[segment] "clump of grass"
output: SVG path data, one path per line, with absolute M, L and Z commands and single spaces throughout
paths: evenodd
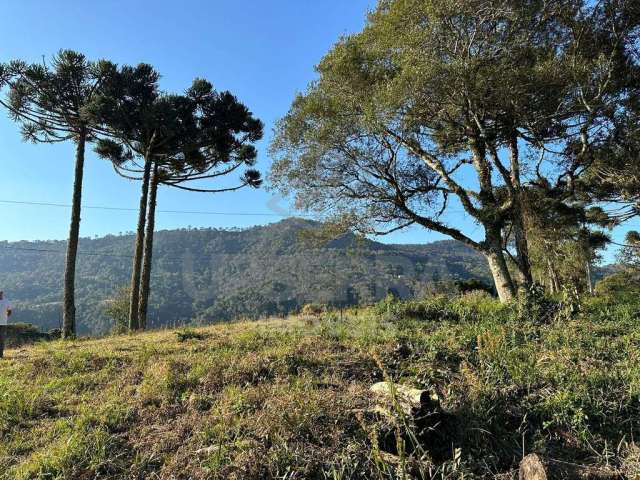
M 175 333 L 181 343 L 189 340 L 203 340 L 206 338 L 206 334 L 188 328 L 184 328 L 175 332 Z

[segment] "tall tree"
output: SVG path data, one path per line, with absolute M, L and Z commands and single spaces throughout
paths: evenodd
M 620 105 L 610 110 L 609 116 L 612 127 L 605 130 L 602 134 L 603 140 L 594 146 L 592 158 L 581 186 L 598 200 L 618 203 L 617 208 L 610 210 L 611 216 L 620 221 L 624 221 L 640 215 L 640 126 L 640 3 L 620 0 L 612 3 L 618 7 L 615 12 L 602 19 L 603 26 L 597 30 L 591 43 L 603 43 L 613 45 L 617 67 L 610 81 L 618 84 L 623 90 L 625 94 Z
M 605 141 L 594 151 L 594 160 L 590 165 L 581 186 L 598 200 L 612 203 L 617 205 L 610 209 L 611 216 L 622 222 L 640 216 L 640 70 L 634 78 L 635 88 L 630 94 L 627 103 L 627 107 L 615 113 L 615 128 L 610 131 Z
M 621 12 L 630 2 L 545 1 L 423 0 L 381 0 L 361 33 L 341 39 L 318 66 L 319 79 L 295 100 L 289 113 L 279 124 L 271 150 L 276 158 L 271 175 L 274 185 L 285 193 L 294 192 L 298 207 L 347 217 L 364 233 L 383 234 L 415 224 L 448 235 L 485 254 L 501 299 L 506 302 L 514 295 L 514 283 L 505 258 L 505 227 L 511 225 L 515 240 L 517 264 L 526 283 L 532 281 L 522 206 L 524 185 L 541 183 L 571 195 L 589 160 L 593 143 L 624 95 L 621 68 L 630 59 L 629 39 L 604 34 L 614 30 Z M 484 239 L 477 241 L 445 220 L 450 207 L 460 208 L 484 229 Z
M 146 328 L 150 285 L 157 192 L 160 184 L 189 191 L 215 193 L 233 191 L 246 187 L 258 187 L 261 182 L 259 173 L 250 167 L 254 165 L 257 153 L 252 144 L 262 137 L 262 123 L 253 117 L 249 110 L 228 92 L 217 92 L 206 80 L 196 79 L 185 95 L 159 96 L 154 103 L 156 108 L 161 104 L 162 115 L 158 116 L 147 113 L 139 118 L 137 129 L 119 128 L 117 117 L 130 124 L 132 116 L 114 109 L 103 114 L 104 121 L 111 126 L 118 140 L 102 140 L 98 146 L 98 151 L 102 156 L 111 160 L 119 173 L 125 177 L 141 179 L 143 187 L 136 245 L 140 242 L 144 245 L 139 260 L 137 247 L 132 278 L 132 291 L 137 290 L 136 297 L 132 294 L 130 312 L 131 328 Z M 214 188 L 208 185 L 187 186 L 192 182 L 206 182 L 226 176 L 244 166 L 248 167 L 237 184 L 226 187 Z M 152 148 L 140 148 L 148 142 L 136 136 L 138 131 L 155 131 L 156 135 Z M 143 166 L 136 162 L 136 157 L 141 157 L 145 160 Z
M 102 87 L 114 73 L 115 65 L 106 61 L 89 62 L 83 54 L 68 50 L 62 50 L 52 60 L 50 66 L 45 64 L 27 64 L 21 61 L 13 61 L 3 67 L 5 81 L 9 86 L 8 98 L 0 101 L 9 111 L 12 118 L 19 123 L 25 140 L 40 143 L 49 143 L 73 141 L 76 147 L 71 216 L 64 274 L 63 324 L 62 332 L 63 338 L 74 336 L 76 331 L 75 284 L 76 261 L 81 217 L 82 189 L 86 144 L 96 138 L 97 129 L 87 113 L 93 102 L 103 94 Z
M 141 189 L 132 271 L 129 313 L 129 328 L 134 331 L 140 328 L 138 313 L 142 261 L 144 249 L 144 233 L 151 176 L 154 166 L 154 160 L 168 151 L 174 151 L 181 142 L 178 137 L 185 131 L 180 129 L 182 119 L 178 103 L 182 100 L 176 96 L 163 95 L 159 92 L 157 83 L 159 76 L 150 65 L 141 64 L 136 67 L 125 67 L 119 70 L 115 80 L 110 84 L 108 93 L 95 104 L 91 114 L 110 134 L 110 138 L 104 138 L 97 142 L 96 152 L 102 157 L 112 161 L 116 172 L 128 178 L 133 178 L 127 172 L 140 171 Z

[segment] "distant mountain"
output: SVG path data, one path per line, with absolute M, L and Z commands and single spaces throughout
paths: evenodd
M 308 238 L 321 229 L 321 225 L 307 220 L 289 219 L 277 223 L 243 230 L 185 229 L 156 232 L 150 322 L 152 327 L 188 323 L 207 323 L 211 321 L 285 313 L 308 303 L 322 303 L 336 306 L 372 302 L 384 297 L 389 291 L 404 297 L 422 294 L 427 285 L 437 282 L 474 278 L 490 281 L 484 258 L 457 241 L 441 241 L 423 245 L 391 245 L 360 238 L 350 234 L 322 245 Z M 15 320 L 33 323 L 45 329 L 59 327 L 61 315 L 62 278 L 65 242 L 57 241 L 0 242 L 0 289 L 4 289 L 15 306 Z M 80 240 L 77 278 L 79 334 L 101 334 L 112 327 L 104 314 L 104 302 L 129 281 L 134 238 L 130 235 Z

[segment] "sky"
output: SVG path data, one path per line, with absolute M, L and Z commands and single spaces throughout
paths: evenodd
M 275 120 L 285 115 L 296 93 L 302 92 L 315 77 L 314 67 L 340 36 L 358 31 L 363 27 L 367 11 L 375 6 L 375 0 L 243 0 L 184 0 L 180 2 L 165 0 L 108 0 L 97 2 L 74 0 L 0 0 L 3 23 L 0 33 L 0 60 L 21 59 L 30 62 L 40 62 L 62 49 L 78 50 L 91 59 L 104 58 L 120 64 L 150 63 L 160 72 L 162 90 L 183 92 L 195 77 L 207 78 L 220 90 L 230 90 L 265 123 L 265 138 L 258 144 L 259 158 L 257 168 L 266 174 L 271 162 L 267 150 Z M 0 112 L 0 205 L 2 213 L 0 241 L 62 239 L 67 238 L 71 197 L 74 153 L 72 144 L 34 145 L 23 142 L 16 126 L 4 112 Z M 245 227 L 277 221 L 280 215 L 290 211 L 288 201 L 264 189 L 212 195 L 186 192 L 164 187 L 159 191 L 157 229 L 192 227 Z M 81 236 L 90 237 L 132 231 L 135 227 L 140 184 L 117 177 L 107 162 L 88 150 L 85 171 Z M 399 243 L 424 243 L 445 238 L 439 234 L 415 227 L 378 240 Z M 471 221 L 456 211 L 449 215 L 448 221 L 476 239 L 483 232 Z M 614 238 L 621 242 L 629 225 L 614 231 Z M 26 205 L 12 203 L 18 201 L 59 204 L 64 206 Z M 166 210 L 221 213 L 225 215 L 195 213 L 171 213 Z M 90 208 L 97 206 L 132 210 L 106 210 Z M 606 260 L 614 258 L 611 250 Z

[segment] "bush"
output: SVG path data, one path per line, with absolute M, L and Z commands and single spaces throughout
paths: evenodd
M 374 312 L 379 315 L 390 317 L 393 319 L 411 319 L 429 321 L 451 321 L 458 322 L 461 318 L 461 309 L 457 309 L 451 299 L 445 296 L 436 296 L 421 300 L 402 301 L 389 294 L 386 298 L 374 306 Z
M 458 291 L 463 294 L 478 291 L 485 292 L 490 295 L 496 297 L 496 292 L 495 287 L 475 278 L 464 280 L 455 281 L 455 285 Z
M 640 297 L 640 271 L 636 270 L 629 270 L 607 276 L 595 284 L 595 293 L 603 301 L 607 303 L 637 302 Z
M 304 316 L 317 316 L 321 315 L 327 311 L 326 306 L 319 304 L 307 304 L 302 307 L 300 314 Z
M 516 299 L 516 319 L 520 322 L 527 322 L 538 325 L 547 324 L 554 320 L 559 308 L 558 303 L 546 295 L 544 288 L 540 284 L 535 284 L 527 289 L 521 288 Z
M 117 334 L 126 333 L 128 329 L 129 307 L 131 295 L 131 291 L 129 287 L 119 287 L 110 299 L 106 300 L 104 307 L 104 312 L 106 316 L 112 320 L 113 324 L 112 331 Z
M 34 325 L 24 323 L 8 324 L 6 343 L 8 347 L 16 347 L 29 344 L 40 341 L 54 339 L 49 334 L 42 332 Z

